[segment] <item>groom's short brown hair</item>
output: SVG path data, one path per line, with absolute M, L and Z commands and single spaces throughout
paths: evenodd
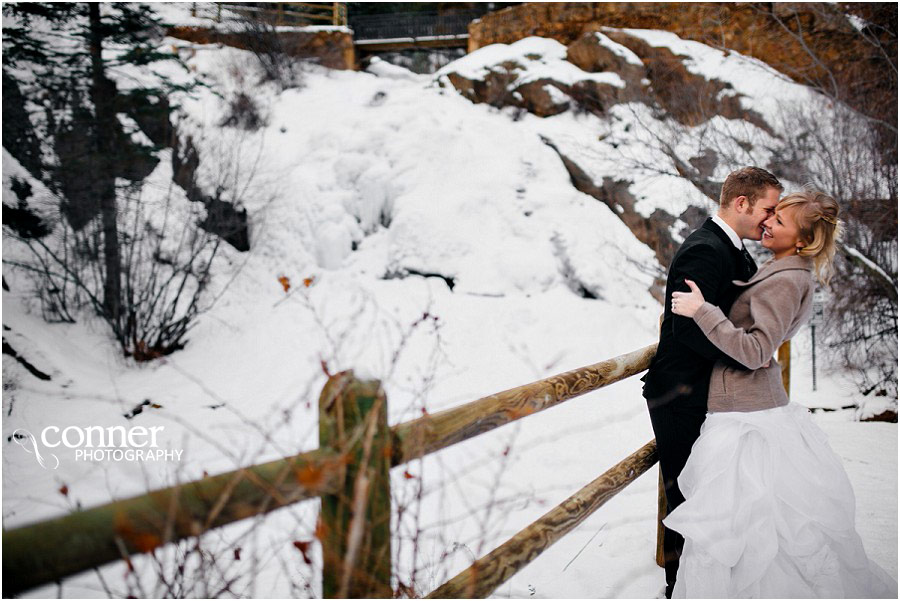
M 758 167 L 749 166 L 734 171 L 728 175 L 722 187 L 720 198 L 720 207 L 725 208 L 729 206 L 735 197 L 746 196 L 751 207 L 753 206 L 758 198 L 764 195 L 768 188 L 776 188 L 780 193 L 784 190 L 783 186 L 773 174 L 766 170 Z

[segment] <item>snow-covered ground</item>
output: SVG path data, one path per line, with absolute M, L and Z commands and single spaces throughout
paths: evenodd
M 321 365 L 383 380 L 392 424 L 617 355 L 654 343 L 660 306 L 647 291 L 659 269 L 654 256 L 605 205 L 575 190 L 557 154 L 539 139 L 541 135 L 587 147 L 606 126 L 592 116 L 567 113 L 543 120 L 471 103 L 434 80 L 375 63 L 370 74 L 308 68 L 303 88 L 282 91 L 255 83 L 248 53 L 212 45 L 182 49 L 189 64 L 223 92 L 224 98 L 204 89 L 181 101 L 180 132 L 192 135 L 202 155 L 201 182 L 211 188 L 224 178 L 246 189 L 252 249 L 244 255 L 227 249 L 216 266 L 214 287 L 223 295 L 192 332 L 187 348 L 162 360 L 136 365 L 119 357 L 102 323 L 87 318 L 76 324 L 46 324 L 29 297 L 29 278 L 4 267 L 11 291 L 3 294 L 4 340 L 53 379 L 39 382 L 6 354 L 3 359 L 3 520 L 5 529 L 167 485 L 317 447 L 317 398 L 325 380 Z M 404 507 L 404 518 L 393 527 L 397 579 L 423 595 L 520 530 L 653 437 L 636 376 L 392 471 L 395 508 Z M 496 592 L 496 597 L 656 597 L 665 580 L 654 560 L 657 472 L 654 467 Z M 182 590 L 186 596 L 321 596 L 318 571 L 305 564 L 293 541 L 312 541 L 318 503 L 306 502 L 205 535 L 203 547 L 221 557 L 215 565 L 189 560 L 187 574 L 208 584 Z M 859 531 L 872 558 L 897 577 L 897 424 L 855 422 L 853 410 L 815 415 L 845 463 L 857 493 Z M 36 433 L 51 426 L 160 426 L 161 448 L 184 452 L 178 462 L 77 461 L 71 449 L 55 448 L 59 469 L 45 469 L 10 437 L 20 427 Z M 840 371 L 820 360 L 816 393 L 812 393 L 806 329 L 795 341 L 793 398 L 809 406 L 839 407 L 861 402 Z M 139 579 L 114 564 L 99 571 L 115 595 L 162 596 L 151 561 L 136 561 Z M 252 133 L 220 128 L 229 93 L 251 91 L 269 125 Z M 62 596 L 106 596 L 96 574 L 84 574 L 63 582 Z M 647 186 L 652 206 L 686 207 L 666 186 Z M 149 203 L 171 177 L 169 160 L 162 160 L 147 187 Z M 4 196 L 17 165 L 4 156 Z M 153 403 L 130 421 L 122 416 L 147 399 Z M 57 586 L 32 590 L 30 596 L 57 595 Z M 4 255 L 16 257 L 22 250 L 4 241 Z M 225 593 L 216 584 L 238 577 Z

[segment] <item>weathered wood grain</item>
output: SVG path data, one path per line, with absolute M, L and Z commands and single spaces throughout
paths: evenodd
M 657 533 L 655 559 L 659 567 L 665 567 L 664 536 L 664 526 L 662 522 L 667 514 L 667 502 L 662 475 L 660 470 L 658 480 Z
M 468 568 L 432 592 L 427 598 L 485 598 L 563 536 L 572 530 L 616 494 L 655 464 L 657 460 L 655 440 L 649 442 L 634 453 L 573 495 Z
M 53 582 L 70 575 L 123 558 L 123 551 L 128 554 L 144 553 L 164 544 L 200 534 L 208 530 L 300 501 L 320 496 L 324 492 L 337 490 L 340 467 L 345 463 L 342 457 L 319 449 L 291 457 L 237 470 L 110 503 L 57 518 L 3 532 L 3 596 L 8 597 L 42 584 Z
M 786 340 L 779 348 L 777 352 L 777 360 L 781 367 L 782 382 L 788 396 L 790 399 L 790 372 L 791 350 L 791 345 L 790 340 Z
M 390 433 L 387 422 L 387 403 L 383 389 L 377 380 L 358 381 L 350 370 L 331 376 L 320 397 L 319 414 L 320 447 L 349 459 L 340 476 L 341 482 L 336 492 L 323 494 L 317 533 L 322 545 L 323 565 L 323 598 L 392 598 L 391 563 Z
M 633 352 L 476 400 L 461 406 L 426 416 L 393 427 L 394 442 L 392 465 L 399 465 L 486 432 L 503 425 L 629 377 L 647 369 L 656 349 L 655 344 Z
M 22 591 L 168 543 L 175 542 L 233 522 L 300 501 L 341 491 L 350 457 L 325 448 L 274 461 L 240 469 L 77 512 L 61 517 L 3 532 L 3 596 Z M 391 467 L 401 464 L 644 371 L 655 353 L 656 344 L 634 352 L 499 393 L 452 409 L 393 426 L 385 453 L 390 453 Z M 333 403 L 340 386 L 333 386 L 321 396 Z

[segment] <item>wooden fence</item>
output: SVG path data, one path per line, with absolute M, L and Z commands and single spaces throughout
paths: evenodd
M 221 23 L 223 8 L 245 17 L 250 17 L 270 23 L 277 26 L 286 25 L 327 25 L 346 26 L 348 22 L 347 8 L 346 3 L 335 3 L 269 2 L 245 3 L 238 2 L 198 3 L 194 2 L 191 8 L 192 16 L 209 18 Z
M 388 428 L 385 394 L 378 381 L 358 381 L 350 370 L 330 377 L 320 396 L 320 447 L 312 451 L 167 488 L 3 532 L 3 594 L 4 598 L 119 559 L 129 560 L 131 556 L 303 500 L 323 497 L 317 532 L 323 551 L 323 595 L 328 598 L 391 598 L 390 469 L 644 371 L 655 353 L 656 344 L 623 355 L 480 399 Z M 436 590 L 430 597 L 485 597 L 657 462 L 655 441 L 650 441 L 605 473 Z

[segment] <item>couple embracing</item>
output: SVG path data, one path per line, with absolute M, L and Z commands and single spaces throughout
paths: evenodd
M 673 259 L 667 279 L 665 308 L 657 353 L 644 379 L 644 390 L 656 439 L 668 510 L 664 525 L 666 596 L 698 598 L 772 598 L 897 597 L 897 583 L 867 557 L 855 528 L 855 499 L 843 465 L 805 409 L 789 402 L 773 352 L 809 319 L 815 278 L 826 285 L 830 276 L 838 231 L 839 206 L 833 198 L 811 190 L 780 197 L 783 187 L 773 174 L 753 166 L 730 173 L 722 188 L 718 213 L 685 240 Z M 759 268 L 742 244 L 742 239 L 758 240 L 775 255 Z

